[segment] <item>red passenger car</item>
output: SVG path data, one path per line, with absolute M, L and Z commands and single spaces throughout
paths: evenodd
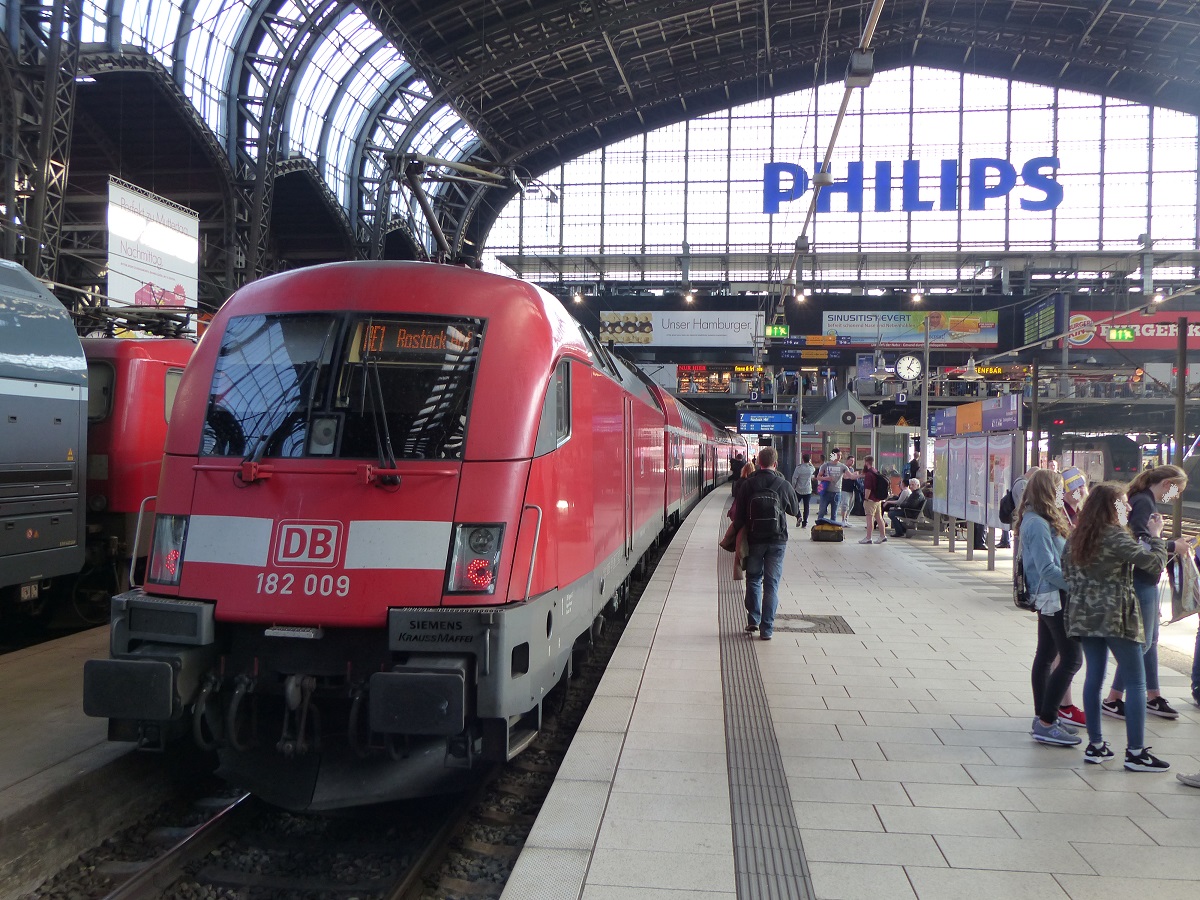
M 683 514 L 726 470 L 712 465 L 731 437 L 689 410 L 682 416 L 649 381 L 595 342 L 550 295 L 526 283 L 458 268 L 416 263 L 345 263 L 277 275 L 241 289 L 218 314 L 184 374 L 169 428 L 145 585 L 114 598 L 112 658 L 86 664 L 85 710 L 110 719 L 110 737 L 156 747 L 184 730 L 221 752 L 222 774 L 290 808 L 330 808 L 447 790 L 480 759 L 510 759 L 537 734 L 545 695 L 569 674 L 573 649 L 585 646 L 602 611 L 622 603 L 630 574 L 672 518 Z M 668 509 L 668 469 L 683 473 L 679 509 Z M 669 457 L 667 433 L 674 435 L 682 470 Z

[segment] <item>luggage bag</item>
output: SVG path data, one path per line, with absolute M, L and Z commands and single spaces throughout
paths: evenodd
M 842 526 L 836 523 L 823 520 L 818 520 L 810 529 L 812 541 L 829 542 L 842 542 L 844 539 L 844 531 Z

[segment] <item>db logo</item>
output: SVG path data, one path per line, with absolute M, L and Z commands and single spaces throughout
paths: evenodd
M 339 553 L 339 537 L 342 524 L 338 522 L 289 520 L 279 523 L 274 559 L 275 564 L 281 566 L 318 566 L 331 567 L 337 565 Z

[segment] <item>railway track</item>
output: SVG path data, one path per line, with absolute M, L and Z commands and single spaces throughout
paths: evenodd
M 622 633 L 624 622 L 653 571 L 657 554 L 639 580 L 633 583 L 628 604 L 605 623 L 588 656 L 577 665 L 578 677 L 546 699 L 542 732 L 519 757 L 486 773 L 472 792 L 451 798 L 429 798 L 331 814 L 297 814 L 280 810 L 214 782 L 196 787 L 195 799 L 181 798 L 82 856 L 23 900 L 140 900 L 216 898 L 252 898 L 256 900 L 445 900 L 498 898 Z

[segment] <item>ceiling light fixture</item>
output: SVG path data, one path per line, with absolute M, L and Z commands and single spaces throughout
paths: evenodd
M 962 375 L 960 376 L 963 380 L 974 381 L 982 380 L 984 377 L 978 370 L 973 356 L 970 356 L 966 368 Z

